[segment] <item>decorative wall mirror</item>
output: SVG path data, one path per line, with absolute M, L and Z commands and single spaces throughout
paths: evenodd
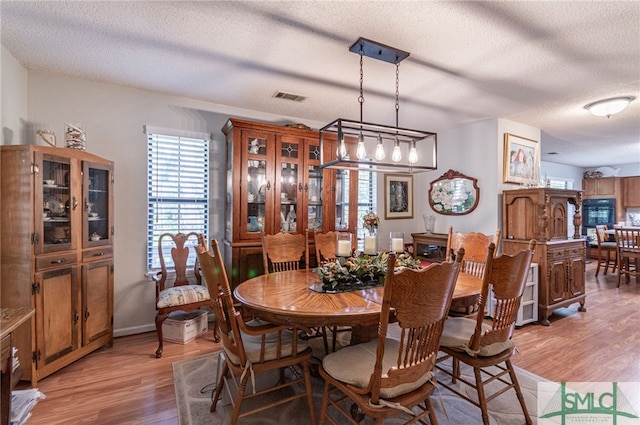
M 450 169 L 439 178 L 431 182 L 428 195 L 429 203 L 430 207 L 437 213 L 445 215 L 462 215 L 470 213 L 478 206 L 480 191 L 477 185 L 477 179 L 465 175 L 456 171 Z

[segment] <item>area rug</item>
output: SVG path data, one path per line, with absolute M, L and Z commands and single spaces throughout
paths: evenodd
M 195 425 L 228 424 L 232 405 L 219 401 L 217 411 L 213 413 L 209 411 L 218 368 L 218 352 L 209 354 L 173 363 L 174 381 L 179 422 L 180 425 Z M 440 424 L 463 425 L 482 425 L 481 413 L 479 409 L 441 387 L 432 395 L 432 403 Z M 257 414 L 240 419 L 239 424 L 252 424 L 305 425 L 309 423 L 308 409 L 304 398 L 270 409 Z M 489 416 L 492 425 L 516 425 L 525 423 L 518 401 L 513 390 L 509 391 L 489 403 Z M 543 379 L 522 369 L 516 369 L 528 410 L 535 425 L 536 423 L 537 401 L 536 397 L 537 383 Z M 317 416 L 321 402 L 323 381 L 320 377 L 313 377 L 314 400 Z M 384 424 L 398 424 L 404 421 L 390 418 Z M 463 375 L 472 376 L 471 368 L 462 369 Z M 375 422 L 367 417 L 360 424 L 369 425 Z M 302 385 L 296 391 L 304 392 Z M 468 393 L 475 395 L 471 389 Z M 442 380 L 448 379 L 443 376 Z

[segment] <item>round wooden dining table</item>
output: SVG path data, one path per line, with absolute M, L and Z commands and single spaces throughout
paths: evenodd
M 302 324 L 310 327 L 325 326 L 365 326 L 377 325 L 379 321 L 384 287 L 379 287 L 339 293 L 324 293 L 309 289 L 312 285 L 321 283 L 318 274 L 312 270 L 297 270 L 280 272 L 262 275 L 250 279 L 238 285 L 234 291 L 235 298 L 249 311 L 259 318 L 278 324 Z M 476 300 L 481 291 L 482 279 L 463 273 L 459 273 L 454 291 L 453 300 L 458 301 L 472 298 Z

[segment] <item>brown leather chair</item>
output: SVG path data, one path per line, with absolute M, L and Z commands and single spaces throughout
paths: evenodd
M 511 339 L 517 318 L 517 312 L 519 308 L 536 242 L 531 240 L 527 249 L 511 256 L 504 254 L 494 257 L 495 245 L 491 242 L 486 259 L 486 266 L 480 298 L 480 311 L 484 311 L 489 300 L 489 291 L 493 290 L 493 298 L 495 302 L 493 320 L 489 322 L 484 322 L 484 315 L 478 314 L 475 318 L 451 317 L 445 322 L 439 349 L 446 354 L 439 359 L 435 367 L 452 377 L 452 385 L 459 381 L 477 391 L 477 399 L 467 396 L 464 390 L 459 389 L 440 379 L 439 384 L 480 408 L 484 425 L 490 425 L 487 409 L 487 402 L 510 389 L 514 389 L 521 406 L 527 424 L 532 425 L 515 372 L 510 360 L 516 349 Z M 460 372 L 460 362 L 467 364 L 473 368 L 475 379 L 462 376 Z M 491 394 L 487 394 L 485 386 L 488 382 L 501 383 L 505 385 Z M 444 367 L 443 362 L 452 358 L 451 368 Z M 488 372 L 484 369 L 494 367 Z
M 395 416 L 405 416 L 407 423 L 424 423 L 427 415 L 431 424 L 438 424 L 430 399 L 435 387 L 433 371 L 443 324 L 446 320 L 463 254 L 462 249 L 455 263 L 445 262 L 431 265 L 419 271 L 407 269 L 395 274 L 395 253 L 389 256 L 377 338 L 366 343 L 352 345 L 325 356 L 319 371 L 325 382 L 320 414 L 320 425 L 326 421 L 336 423 L 328 414 L 330 408 L 352 422 L 351 417 L 358 421 L 365 415 L 375 418 L 377 424 L 382 424 L 385 418 Z M 400 331 L 399 336 L 388 337 L 390 309 L 394 309 Z M 409 415 L 407 409 L 414 409 Z M 353 402 L 357 408 L 350 407 Z M 345 397 L 338 397 L 341 392 Z
M 162 325 L 171 312 L 178 311 L 190 312 L 205 306 L 213 308 L 211 297 L 206 285 L 202 285 L 199 264 L 196 258 L 193 268 L 193 275 L 191 282 L 187 274 L 189 251 L 189 247 L 185 246 L 191 237 L 197 243 L 198 234 L 193 231 L 187 234 L 181 233 L 174 234 L 168 233 L 161 234 L 158 240 L 158 251 L 161 268 L 153 279 L 156 283 L 156 305 L 157 311 L 155 321 L 159 344 L 155 354 L 156 358 L 161 358 L 163 350 L 163 336 Z M 166 266 L 165 253 L 170 253 L 170 266 Z M 218 341 L 217 335 L 214 330 L 214 339 Z M 170 276 L 175 276 L 172 283 Z
M 610 241 L 607 233 L 608 227 L 607 225 L 596 225 L 596 231 L 597 251 L 598 257 L 595 275 L 597 278 L 601 266 L 604 266 L 604 275 L 606 275 L 609 267 L 612 267 L 612 273 L 616 271 L 617 265 L 616 243 Z
M 258 413 L 268 408 L 272 408 L 300 398 L 307 398 L 311 425 L 316 424 L 309 362 L 312 356 L 312 350 L 308 343 L 299 337 L 300 333 L 311 332 L 308 328 L 301 326 L 278 326 L 255 320 L 246 323 L 239 312 L 235 308 L 230 286 L 216 239 L 211 241 L 211 248 L 209 252 L 204 235 L 200 235 L 196 251 L 201 264 L 203 274 L 213 296 L 214 311 L 216 315 L 216 326 L 222 339 L 222 350 L 220 356 L 223 363 L 216 387 L 210 410 L 215 412 L 224 388 L 235 392 L 235 396 L 231 400 L 233 407 L 230 424 L 235 425 L 239 418 Z M 281 380 L 277 385 L 258 391 L 248 391 L 247 385 L 256 375 L 274 370 L 281 372 Z M 245 400 L 265 395 L 304 382 L 305 392 L 290 391 L 289 396 L 277 397 L 267 403 L 258 404 L 244 410 L 241 410 Z M 285 379 L 284 369 L 294 368 L 295 372 L 290 379 Z

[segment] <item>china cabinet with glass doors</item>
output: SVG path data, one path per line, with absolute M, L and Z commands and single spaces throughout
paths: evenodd
M 318 131 L 314 131 L 234 119 L 230 119 L 223 128 L 227 144 L 227 195 L 225 213 L 225 224 L 224 257 L 234 286 L 247 279 L 263 273 L 261 242 L 261 231 L 270 234 L 279 232 L 302 233 L 307 232 L 310 238 L 310 253 L 314 255 L 313 231 L 327 231 L 339 228 L 355 232 L 357 203 L 349 203 L 349 193 L 356 193 L 357 178 L 348 178 L 353 172 L 320 169 L 320 147 Z M 327 143 L 325 155 L 330 155 L 335 146 Z M 316 259 L 311 254 L 312 264 Z
M 20 364 L 25 366 L 24 379 L 29 379 L 34 386 L 37 381 L 102 346 L 113 344 L 113 163 L 97 156 L 75 149 L 38 146 L 1 146 L 1 184 L 2 207 L 0 228 L 0 248 L 3 261 L 0 265 L 2 307 L 35 307 L 35 325 L 32 330 L 25 327 L 15 335 Z

